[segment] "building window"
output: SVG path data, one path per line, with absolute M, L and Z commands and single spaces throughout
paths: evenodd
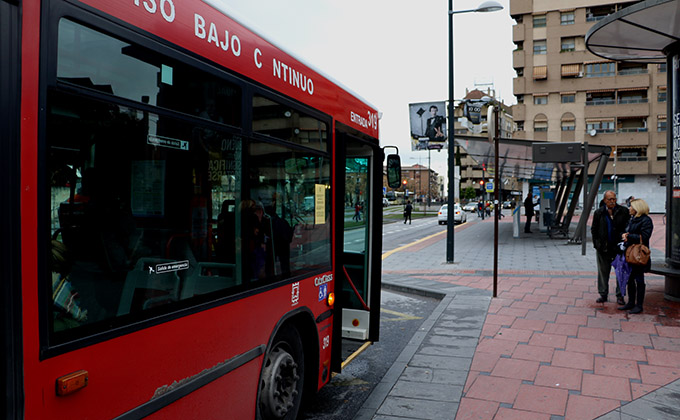
M 646 88 L 645 90 L 625 91 L 619 91 L 618 96 L 618 104 L 627 104 L 648 103 Z
M 658 88 L 657 97 L 657 101 L 660 102 L 666 102 L 667 100 L 667 90 L 666 86 L 659 86 Z
M 608 5 L 606 6 L 590 7 L 586 9 L 586 21 L 589 22 L 599 21 L 608 15 L 616 11 L 615 5 Z
M 658 65 L 658 71 L 662 73 L 666 72 L 667 70 L 667 63 L 661 63 L 659 64 Z
M 660 132 L 665 132 L 667 129 L 667 120 L 666 115 L 659 115 L 657 121 L 657 131 Z
M 561 124 L 561 131 L 574 131 L 575 129 L 575 121 L 571 120 L 573 121 L 562 121 Z
M 515 43 L 516 47 L 515 51 L 522 51 L 523 49 L 523 41 L 518 41 Z
M 520 131 L 524 131 L 524 121 L 518 121 L 517 124 L 517 130 Z
M 625 63 L 621 62 L 623 63 L 618 63 L 618 75 L 624 76 L 629 75 L 646 74 L 648 73 L 648 69 L 646 64 L 634 63 Z
M 565 38 L 561 38 L 561 51 L 559 52 L 568 52 L 575 51 L 575 38 L 573 37 L 563 37 Z
M 545 55 L 547 52 L 547 47 L 546 40 L 535 40 L 533 46 L 533 54 L 536 55 Z
M 560 24 L 563 25 L 571 25 L 575 23 L 575 16 L 573 11 L 569 11 L 571 12 L 562 12 L 560 16 Z
M 537 66 L 533 67 L 533 79 L 538 80 L 547 79 L 547 66 Z
M 515 95 L 518 104 L 523 104 L 524 102 L 524 95 L 522 94 L 518 94 L 520 95 Z
M 646 117 L 627 117 L 625 118 L 619 117 L 617 126 L 618 132 L 622 133 L 626 133 L 647 132 L 647 121 Z
M 613 120 L 587 120 L 586 123 L 586 131 L 590 133 L 593 129 L 596 133 L 613 133 L 615 130 L 615 124 Z
M 561 67 L 561 75 L 563 78 L 574 77 L 582 77 L 582 75 L 581 64 L 563 64 Z
M 586 77 L 607 77 L 615 75 L 615 62 L 603 62 L 601 63 L 591 63 L 585 65 L 585 69 Z
M 524 68 L 515 68 L 516 73 L 517 77 L 523 77 L 524 75 Z
M 571 94 L 562 94 L 561 97 L 561 103 L 574 103 L 575 101 L 575 94 Z
M 548 121 L 544 120 L 540 120 L 542 121 L 534 121 L 534 131 L 537 132 L 547 132 L 548 130 Z
M 637 146 L 631 147 L 617 146 L 617 159 L 620 161 L 647 161 L 647 150 L 646 146 Z
M 533 16 L 533 27 L 536 28 L 546 27 L 546 15 L 535 15 L 537 16 Z
M 667 156 L 667 149 L 666 145 L 658 145 L 657 148 L 657 161 L 665 161 Z
M 544 105 L 548 103 L 548 96 L 546 95 L 534 95 L 534 105 Z
M 598 92 L 586 92 L 586 106 L 607 105 L 612 105 L 616 103 L 614 91 L 602 91 Z

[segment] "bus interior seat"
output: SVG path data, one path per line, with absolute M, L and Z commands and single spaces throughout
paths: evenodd
M 179 297 L 180 283 L 180 279 L 176 272 L 170 272 L 158 274 L 151 271 L 149 267 L 155 268 L 157 264 L 174 262 L 173 260 L 154 258 L 140 258 L 137 262 L 133 270 L 128 273 L 125 281 L 118 309 L 118 316 L 128 314 L 134 310 L 146 309 L 162 303 L 177 301 Z
M 186 299 L 198 295 L 205 294 L 238 286 L 242 283 L 236 278 L 235 271 L 235 264 L 227 263 L 205 262 L 199 262 L 197 273 L 185 280 L 181 295 L 181 299 Z

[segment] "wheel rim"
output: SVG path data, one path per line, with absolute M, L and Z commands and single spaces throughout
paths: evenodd
M 294 401 L 298 394 L 297 387 L 300 378 L 297 372 L 298 366 L 293 357 L 287 351 L 280 347 L 276 347 L 268 356 L 263 372 L 263 387 L 260 398 L 264 416 L 265 418 L 282 419 L 294 405 Z

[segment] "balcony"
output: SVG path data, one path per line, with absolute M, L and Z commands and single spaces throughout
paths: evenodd
M 525 39 L 525 24 L 521 23 L 523 24 L 518 24 L 514 25 L 512 30 L 513 36 L 513 42 L 517 43 L 517 42 L 526 40 Z
M 521 68 L 525 67 L 525 57 L 526 55 L 524 50 L 520 50 L 515 50 L 512 52 L 513 60 L 513 68 Z
M 599 99 L 595 100 L 592 100 L 584 102 L 586 106 L 593 106 L 608 105 L 612 105 L 616 104 L 616 103 L 615 99 Z
M 647 127 L 634 127 L 630 128 L 619 128 L 616 132 L 623 133 L 645 133 L 649 130 L 648 129 Z
M 619 98 L 618 104 L 637 104 L 648 103 L 648 99 L 646 98 L 634 98 L 628 99 L 624 97 L 625 98 Z
M 645 68 L 634 68 L 619 70 L 616 75 L 623 76 L 635 75 L 644 74 L 648 74 L 648 70 L 645 66 Z

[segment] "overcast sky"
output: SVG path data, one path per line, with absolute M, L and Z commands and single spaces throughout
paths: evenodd
M 447 0 L 418 0 L 398 2 L 391 0 L 220 0 L 240 19 L 276 44 L 352 90 L 376 107 L 383 114 L 379 125 L 381 145 L 398 145 L 404 165 L 427 164 L 427 151 L 410 152 L 408 103 L 448 100 L 448 41 Z M 476 83 L 493 83 L 498 97 L 508 105 L 516 102 L 512 92 L 512 80 L 514 73 L 512 66 L 512 20 L 509 15 L 509 0 L 498 0 L 505 8 L 501 11 L 490 13 L 468 13 L 454 16 L 454 93 L 456 99 L 463 98 L 466 88 L 473 89 Z M 431 151 L 431 167 L 441 175 L 446 175 L 446 152 Z M 454 0 L 454 10 L 474 9 L 483 0 Z

